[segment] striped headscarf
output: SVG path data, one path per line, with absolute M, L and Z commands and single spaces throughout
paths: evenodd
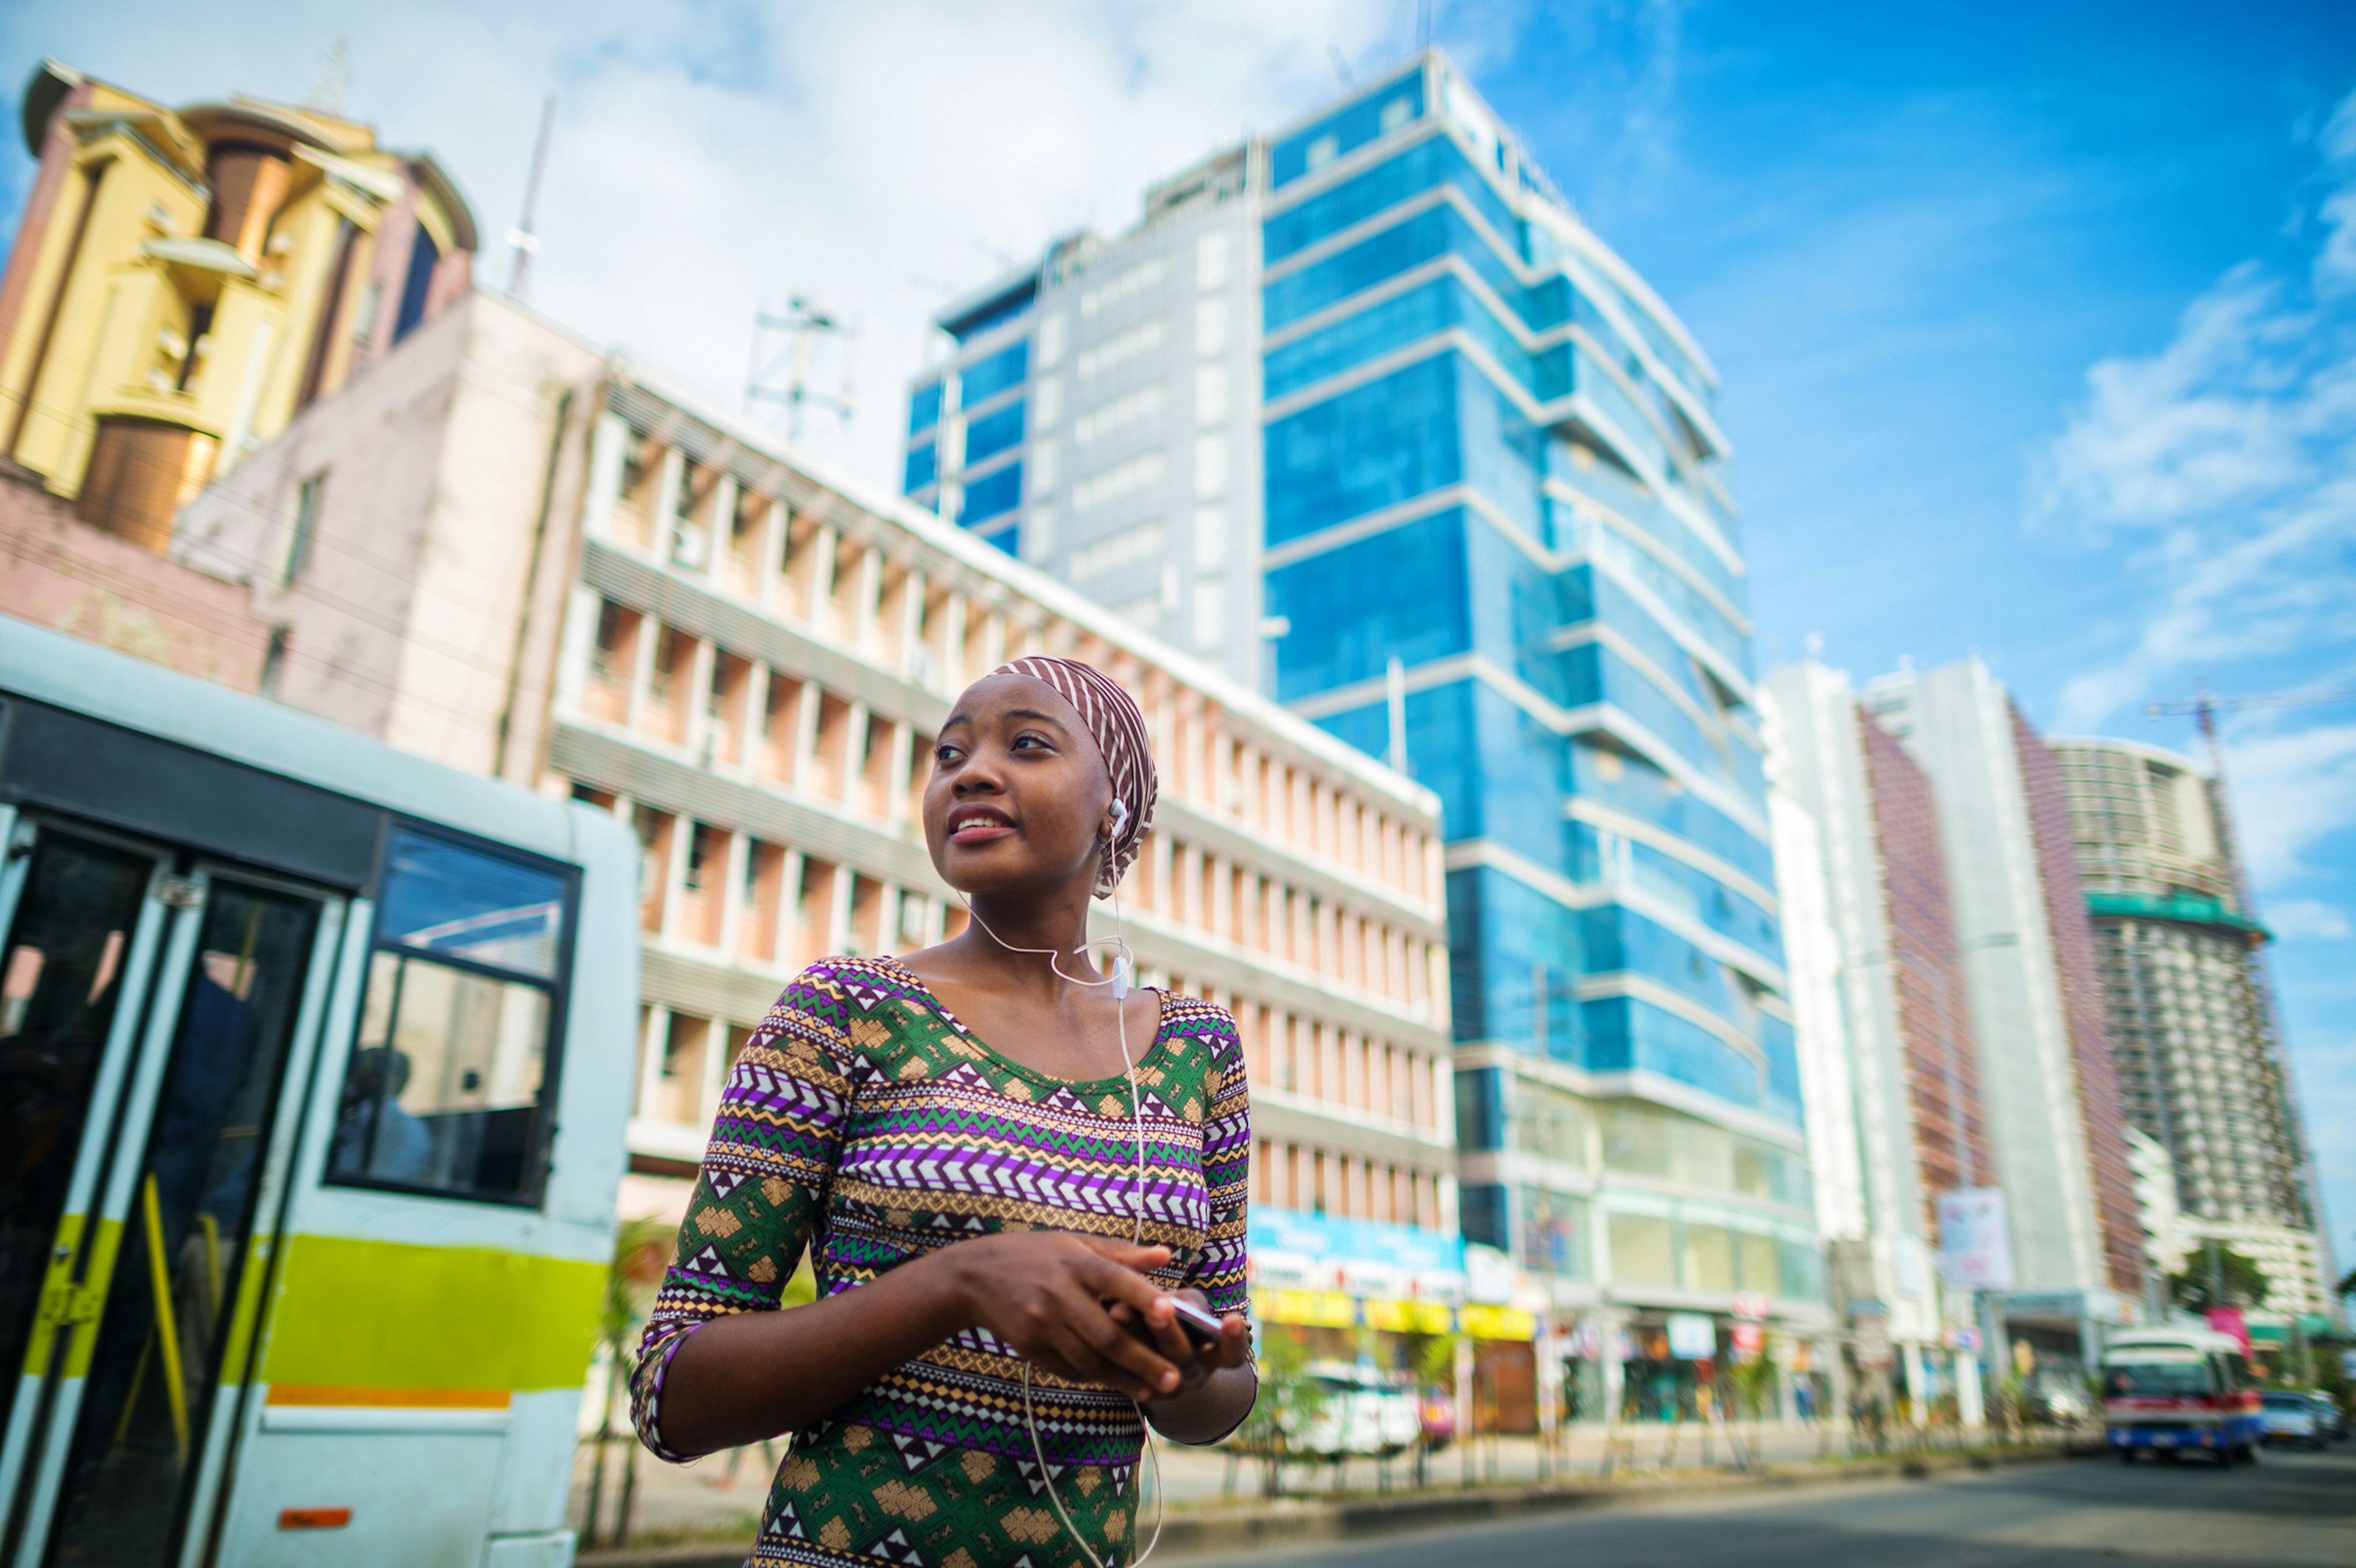
M 1158 776 L 1150 748 L 1150 732 L 1141 708 L 1123 688 L 1093 667 L 1070 659 L 1049 656 L 1030 656 L 1011 660 L 991 673 L 1026 676 L 1046 684 L 1072 706 L 1096 744 L 1107 768 L 1115 799 L 1126 804 L 1128 813 L 1109 844 L 1095 886 L 1096 896 L 1108 899 L 1138 853 L 1150 825 L 1158 793 Z

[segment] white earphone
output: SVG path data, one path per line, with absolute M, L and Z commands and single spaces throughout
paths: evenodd
M 1130 1093 L 1136 1152 L 1135 1178 L 1132 1191 L 1132 1241 L 1141 1244 L 1146 1184 L 1146 1144 L 1136 1068 L 1127 1042 L 1125 1000 L 1132 987 L 1133 960 L 1121 931 L 1118 883 L 1111 897 L 1117 934 L 1083 943 L 1076 952 L 1107 946 L 1113 954 L 1113 971 L 1108 978 L 1079 979 L 1062 971 L 1055 950 L 1015 947 L 996 935 L 959 891 L 972 923 L 1008 952 L 1048 956 L 1052 971 L 1069 984 L 1090 987 L 1108 986 L 1117 1005 L 1117 1033 Z M 1025 1422 L 1047 1498 L 1060 1521 L 1093 1568 L 1108 1568 L 1078 1530 L 1055 1490 L 1037 1427 L 1031 1390 L 1031 1363 L 1023 1363 L 1023 1395 Z M 1143 1454 L 1152 1470 L 1157 1518 L 1151 1541 L 1128 1568 L 1141 1568 L 1158 1545 L 1162 1527 L 1162 1496 L 1152 1430 L 1140 1411 Z M 1117 837 L 1130 818 L 1127 803 L 1116 797 L 1111 803 L 1112 837 Z M 1113 848 L 1108 839 L 1105 852 L 1109 859 Z

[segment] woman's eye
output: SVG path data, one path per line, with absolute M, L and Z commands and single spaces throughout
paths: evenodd
M 935 749 L 935 759 L 937 765 L 948 765 L 954 763 L 960 754 L 958 749 L 948 745 L 940 745 Z
M 1044 749 L 1045 743 L 1044 738 L 1035 735 L 1024 734 L 1018 736 L 1013 743 L 1013 750 L 1020 751 L 1026 749 Z

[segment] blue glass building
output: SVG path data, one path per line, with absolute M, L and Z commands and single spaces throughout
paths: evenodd
M 1431 55 L 1269 144 L 1261 219 L 1265 606 L 1285 629 L 1275 648 L 1276 696 L 1337 734 L 1378 755 L 1404 739 L 1407 762 L 1445 801 L 1463 1231 L 1553 1279 L 1563 1308 L 1590 1305 L 1645 1350 L 1646 1305 L 1716 1306 L 1764 1296 L 1794 1323 L 1821 1317 L 1792 1014 L 1786 1000 L 1740 549 L 1708 361 L 1665 304 L 1584 226 L 1444 57 Z
M 1243 265 L 1258 306 L 1235 336 L 1257 357 L 1258 504 L 1230 496 L 1226 512 L 1251 532 L 1225 560 L 1253 573 L 1250 618 L 1227 617 L 1228 667 L 1254 671 L 1277 699 L 1361 749 L 1401 762 L 1444 800 L 1463 1234 L 1517 1260 L 1525 1286 L 1580 1330 L 1574 1409 L 1628 1398 L 1649 1413 L 1692 1403 L 1696 1312 L 1730 1332 L 1737 1310 L 1803 1333 L 1826 1326 L 1751 668 L 1743 560 L 1708 358 L 1665 304 L 1581 222 L 1446 57 L 1433 51 L 1248 151 L 1234 208 L 1250 221 Z M 948 320 L 964 364 L 996 349 Z M 939 419 L 915 388 L 918 427 Z

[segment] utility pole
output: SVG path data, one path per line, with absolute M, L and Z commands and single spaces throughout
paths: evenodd
M 508 292 L 519 304 L 524 300 L 530 261 L 537 248 L 538 239 L 534 226 L 537 201 L 552 138 L 558 98 L 552 92 L 546 96 L 523 197 L 519 223 L 507 237 L 514 251 Z

